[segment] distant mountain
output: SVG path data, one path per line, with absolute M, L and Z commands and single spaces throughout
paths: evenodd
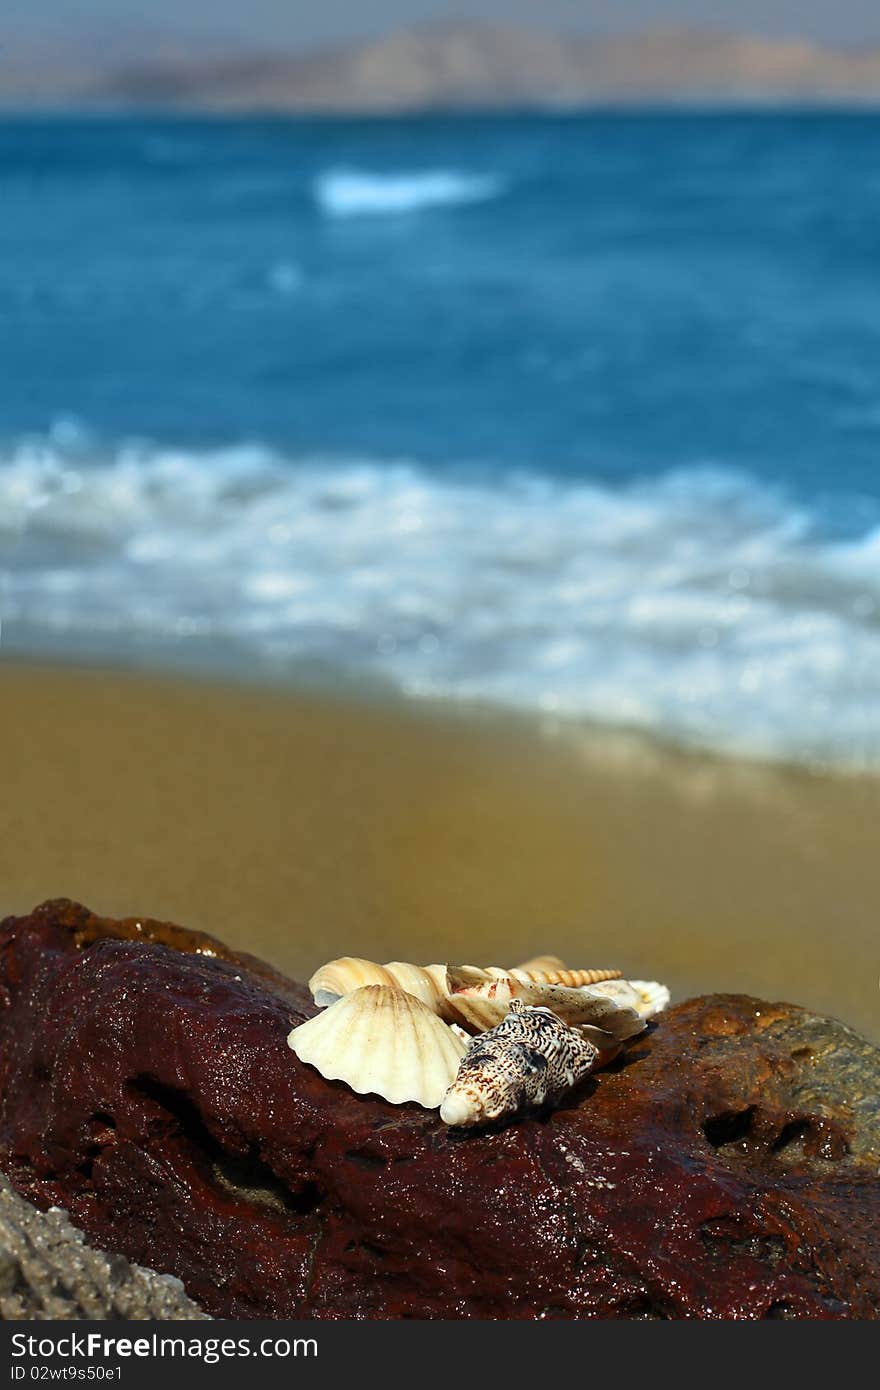
M 204 111 L 387 112 L 459 109 L 552 108 L 574 109 L 604 104 L 774 103 L 844 102 L 880 104 L 880 49 L 847 50 L 824 48 L 799 39 L 768 39 L 682 29 L 667 29 L 626 36 L 585 37 L 485 24 L 454 24 L 393 32 L 383 37 L 307 52 L 220 56 L 170 49 L 121 63 L 85 59 L 80 49 L 67 65 L 56 51 L 49 59 L 0 51 L 0 105 L 188 109 Z

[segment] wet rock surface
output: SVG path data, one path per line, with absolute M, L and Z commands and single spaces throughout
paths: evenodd
M 298 1061 L 285 1043 L 290 1026 L 315 1012 L 306 989 L 205 937 L 144 919 L 112 923 L 62 900 L 0 925 L 0 1164 L 20 1193 L 39 1206 L 63 1206 L 93 1244 L 181 1278 L 191 1298 L 214 1315 L 244 1317 L 738 1318 L 875 1318 L 880 1311 L 880 1052 L 837 1021 L 741 996 L 710 996 L 674 1007 L 609 1068 L 589 1079 L 556 1111 L 482 1134 L 451 1131 L 431 1112 L 357 1096 Z

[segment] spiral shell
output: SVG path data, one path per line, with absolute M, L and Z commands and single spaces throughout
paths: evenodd
M 344 957 L 327 963 L 319 968 L 309 980 L 309 986 L 315 1003 L 320 1007 L 327 1007 L 343 996 L 363 986 L 377 984 L 400 988 L 417 998 L 436 1013 L 441 1013 L 447 993 L 445 965 L 421 967 L 401 962 L 392 962 L 382 965 L 360 958 Z
M 575 1029 L 569 1027 L 547 1008 L 528 1006 L 514 998 L 502 1023 L 472 1040 L 440 1107 L 440 1118 L 450 1126 L 472 1126 L 512 1117 L 529 1108 L 554 1103 L 591 1071 L 597 1059 L 597 1049 Z
M 326 1008 L 344 995 L 369 984 L 382 984 L 391 985 L 395 983 L 384 967 L 368 960 L 351 957 L 344 957 L 324 964 L 312 975 L 308 983 L 315 1003 L 322 1008 Z
M 318 1015 L 293 1029 L 286 1040 L 300 1060 L 314 1066 L 326 1079 L 341 1080 L 359 1094 L 374 1093 L 397 1105 L 411 1100 L 429 1109 L 439 1106 L 467 1048 L 467 1042 L 419 999 L 397 986 L 378 983 L 361 986 L 340 997 Z
M 639 1031 L 645 1020 L 669 1004 L 669 992 L 664 986 L 651 982 L 626 982 L 615 968 L 570 970 L 554 957 L 543 957 L 515 968 L 435 965 L 421 966 L 399 961 L 381 965 L 361 958 L 345 957 L 324 964 L 308 981 L 318 1007 L 327 1007 L 351 991 L 373 984 L 402 989 L 419 1000 L 447 1023 L 455 1023 L 471 1032 L 489 1030 L 501 1022 L 513 997 L 531 1006 L 548 1007 L 567 1022 L 583 1026 L 587 1036 L 604 1051 L 612 1038 L 619 1041 Z M 612 1001 L 621 1012 L 615 1014 L 607 1005 L 595 1002 L 599 996 Z
M 569 988 L 579 988 L 608 980 L 614 980 L 622 977 L 622 970 L 600 968 L 571 970 L 563 966 L 561 962 L 557 965 L 549 964 L 556 958 L 546 957 L 542 968 L 537 968 L 534 962 L 522 966 L 507 968 L 496 966 L 479 967 L 471 966 L 447 967 L 461 976 L 466 972 L 474 984 L 495 979 L 515 979 L 525 983 L 563 986 Z
M 447 966 L 438 964 L 423 966 L 402 962 L 390 962 L 383 965 L 360 958 L 342 957 L 324 964 L 312 976 L 308 983 L 315 1003 L 320 1007 L 326 1007 L 344 994 L 368 984 L 383 984 L 403 988 L 444 1017 L 450 1016 L 446 1004 L 451 990 L 447 982 Z M 569 971 L 556 957 L 543 957 L 516 968 L 463 966 L 448 967 L 456 972 L 468 972 L 472 983 L 512 977 L 525 983 L 554 984 L 577 987 L 620 977 L 620 970 L 587 970 Z
M 623 972 L 616 969 L 588 969 L 572 970 L 564 968 L 526 969 L 521 967 L 511 969 L 508 973 L 518 980 L 539 984 L 556 985 L 572 988 L 578 988 L 595 984 L 604 981 L 620 979 Z

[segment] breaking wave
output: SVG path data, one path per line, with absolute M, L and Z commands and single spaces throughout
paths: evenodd
M 429 208 L 459 206 L 482 202 L 495 198 L 503 191 L 503 182 L 494 176 L 439 169 L 390 174 L 343 168 L 325 170 L 315 179 L 314 194 L 319 207 L 328 215 L 338 217 L 411 214 Z
M 286 458 L 257 446 L 206 452 L 127 444 L 103 451 L 54 437 L 20 442 L 0 460 L 0 592 L 6 644 L 27 632 L 40 648 L 84 650 L 96 642 L 120 652 L 172 645 L 185 661 L 205 642 L 225 646 L 252 669 L 286 673 L 314 661 L 355 679 L 389 681 L 407 695 L 473 700 L 641 729 L 692 744 L 771 758 L 820 760 L 853 767 L 880 767 L 880 527 L 841 540 L 824 532 L 819 514 L 750 477 L 720 470 L 684 470 L 617 486 L 508 472 L 478 477 L 439 473 L 411 462 Z

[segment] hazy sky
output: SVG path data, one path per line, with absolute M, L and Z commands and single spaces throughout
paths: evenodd
M 618 30 L 648 25 L 689 23 L 769 34 L 783 33 L 840 42 L 880 41 L 880 0 L 469 0 L 465 3 L 446 3 L 440 0 L 291 0 L 1 0 L 0 37 L 28 38 L 109 31 L 146 34 L 154 30 L 173 36 L 221 41 L 228 36 L 255 48 L 282 41 L 286 46 L 306 45 L 379 31 L 402 24 L 463 17 L 486 18 L 585 30 Z

